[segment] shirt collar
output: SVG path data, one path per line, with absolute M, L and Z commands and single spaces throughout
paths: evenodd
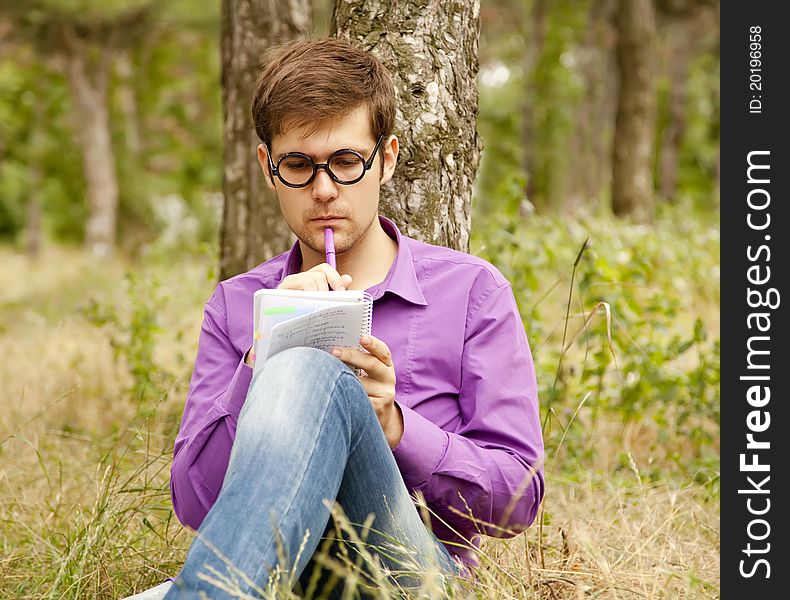
M 381 297 L 386 292 L 391 292 L 414 304 L 421 305 L 427 305 L 416 275 L 412 254 L 408 244 L 409 238 L 403 236 L 393 221 L 383 216 L 379 215 L 380 224 L 386 233 L 398 242 L 398 249 L 396 257 L 390 269 L 383 282 L 367 290 L 375 300 Z M 280 277 L 280 282 L 288 275 L 300 272 L 302 262 L 301 249 L 297 240 L 287 254 L 285 264 Z

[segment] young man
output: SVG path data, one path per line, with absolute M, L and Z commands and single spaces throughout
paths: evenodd
M 387 72 L 375 57 L 339 40 L 291 42 L 272 53 L 259 79 L 251 109 L 260 143 L 257 156 L 268 185 L 276 192 L 284 218 L 298 239 L 291 250 L 220 284 L 207 303 L 198 351 L 172 466 L 171 490 L 176 516 L 198 532 L 184 566 L 167 597 L 229 597 L 215 581 L 227 575 L 242 592 L 264 587 L 275 564 L 292 573 L 306 586 L 316 564 L 312 558 L 332 524 L 329 507 L 336 501 L 352 523 L 362 524 L 371 512 L 375 516 L 368 542 L 392 577 L 406 588 L 421 583 L 404 573 L 436 565 L 445 574 L 470 573 L 481 533 L 501 537 L 516 535 L 532 522 L 543 494 L 542 445 L 533 362 L 511 287 L 495 267 L 477 257 L 416 241 L 401 234 L 393 222 L 378 215 L 379 188 L 393 176 L 400 146 L 394 134 L 395 92 Z M 364 352 L 346 348 L 331 354 L 301 347 L 271 357 L 253 379 L 252 332 L 253 293 L 262 287 L 313 290 L 366 289 L 374 299 L 372 336 L 361 340 Z M 325 264 L 324 229 L 333 228 L 338 269 Z M 433 515 L 427 529 L 413 501 L 411 493 L 420 491 Z M 363 368 L 367 376 L 357 377 L 351 367 Z M 392 540 L 410 551 L 392 549 Z

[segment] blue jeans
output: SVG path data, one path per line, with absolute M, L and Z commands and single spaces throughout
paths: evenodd
M 321 570 L 315 555 L 322 545 L 321 536 L 336 537 L 329 507 L 337 501 L 358 534 L 370 513 L 375 516 L 365 546 L 392 583 L 403 589 L 419 588 L 429 570 L 437 575 L 440 587 L 446 576 L 459 573 L 445 548 L 423 523 L 404 482 L 365 390 L 351 369 L 330 354 L 310 348 L 294 348 L 270 358 L 254 378 L 238 420 L 237 431 L 222 489 L 191 545 L 183 568 L 165 599 L 200 597 L 201 590 L 210 598 L 239 597 L 240 593 L 254 595 L 265 589 L 275 565 L 286 572 L 289 584 L 299 592 L 307 589 L 312 576 L 320 580 L 316 595 L 331 578 L 328 570 Z M 335 558 L 345 548 L 351 561 L 362 560 L 347 535 L 326 543 Z M 339 597 L 345 583 L 341 579 L 331 597 Z M 233 588 L 233 595 L 216 584 L 218 579 Z M 198 576 L 214 578 L 214 584 Z

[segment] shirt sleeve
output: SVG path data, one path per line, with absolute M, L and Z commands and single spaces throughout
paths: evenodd
M 535 369 L 524 329 L 510 285 L 506 283 L 494 289 L 468 318 L 461 363 L 462 370 L 459 397 L 461 420 L 455 432 L 446 431 L 410 408 L 401 405 L 405 430 L 399 444 L 393 451 L 407 487 L 421 492 L 432 510 L 442 519 L 459 531 L 477 530 L 493 537 L 512 537 L 527 528 L 533 521 L 544 492 L 543 462 L 543 442 L 539 418 Z
M 206 303 L 197 353 L 180 429 L 175 442 L 170 485 L 172 501 L 176 515 L 184 525 L 197 529 L 218 496 L 229 461 L 238 419 L 252 378 L 252 369 L 243 362 L 243 352 L 236 349 L 229 338 L 223 290 L 219 286 L 211 299 Z

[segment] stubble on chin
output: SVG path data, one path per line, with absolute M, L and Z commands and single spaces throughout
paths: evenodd
M 336 254 L 341 254 L 349 250 L 354 247 L 370 228 L 377 217 L 376 216 L 368 223 L 363 225 L 355 221 L 347 221 L 347 224 L 339 231 L 335 231 L 334 237 Z M 313 251 L 322 255 L 325 251 L 323 229 L 308 226 L 304 226 L 297 230 L 290 226 L 291 230 L 300 241 Z

